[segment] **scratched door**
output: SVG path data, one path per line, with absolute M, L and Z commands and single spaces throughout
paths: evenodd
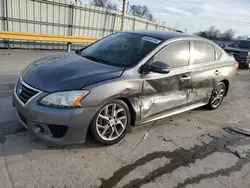
M 142 104 L 141 111 L 141 118 L 149 117 L 160 113 L 166 111 L 186 105 L 188 100 L 188 92 L 191 87 L 191 74 L 189 68 L 189 58 L 190 46 L 189 41 L 178 41 L 166 46 L 161 50 L 150 60 L 149 64 L 156 61 L 160 61 L 166 63 L 170 66 L 170 71 L 168 74 L 164 74 L 149 72 L 148 74 L 144 75 L 143 90 Z

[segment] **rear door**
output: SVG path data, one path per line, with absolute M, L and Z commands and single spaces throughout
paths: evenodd
M 189 68 L 190 46 L 190 41 L 177 41 L 179 42 L 174 42 L 168 45 L 158 52 L 148 63 L 159 61 L 166 63 L 170 66 L 170 71 L 168 74 L 164 74 L 149 72 L 148 74 L 144 75 L 142 103 L 141 112 L 141 118 L 146 118 L 159 113 L 177 108 L 187 104 L 188 89 L 191 89 L 191 76 Z
M 205 41 L 191 41 L 191 71 L 192 85 L 192 89 L 189 95 L 189 102 L 195 103 L 198 102 L 204 102 L 210 98 L 211 93 L 213 89 L 216 84 L 216 76 L 220 74 L 221 72 L 219 65 L 219 59 L 222 54 L 220 51 L 216 52 L 213 45 Z

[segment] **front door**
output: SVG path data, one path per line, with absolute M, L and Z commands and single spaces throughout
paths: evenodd
M 166 63 L 170 66 L 170 73 L 164 74 L 150 72 L 144 75 L 143 90 L 142 102 L 141 109 L 141 118 L 145 118 L 148 117 L 186 105 L 188 100 L 188 93 L 191 88 L 191 74 L 189 68 L 189 58 L 190 46 L 189 41 L 180 41 L 169 44 L 160 51 L 150 60 L 149 64 L 153 62 L 160 61 Z

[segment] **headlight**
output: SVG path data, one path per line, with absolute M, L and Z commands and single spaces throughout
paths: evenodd
M 70 91 L 53 93 L 46 96 L 38 103 L 40 104 L 48 106 L 69 107 L 77 107 L 81 106 L 80 103 L 88 94 L 90 92 L 86 90 L 81 90 L 77 91 Z
M 250 51 L 248 54 L 248 57 L 250 57 Z

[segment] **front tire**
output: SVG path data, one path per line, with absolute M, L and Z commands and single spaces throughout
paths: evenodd
M 98 143 L 104 145 L 112 145 L 117 143 L 122 139 L 123 139 L 127 132 L 130 124 L 131 119 L 131 115 L 130 114 L 129 109 L 126 103 L 120 100 L 114 99 L 101 107 L 94 116 L 90 126 L 90 132 L 93 139 Z
M 211 97 L 208 104 L 207 103 L 207 108 L 211 110 L 214 110 L 218 108 L 221 104 L 225 96 L 226 92 L 227 89 L 225 83 L 223 82 L 218 83 L 215 87 L 212 92 Z

